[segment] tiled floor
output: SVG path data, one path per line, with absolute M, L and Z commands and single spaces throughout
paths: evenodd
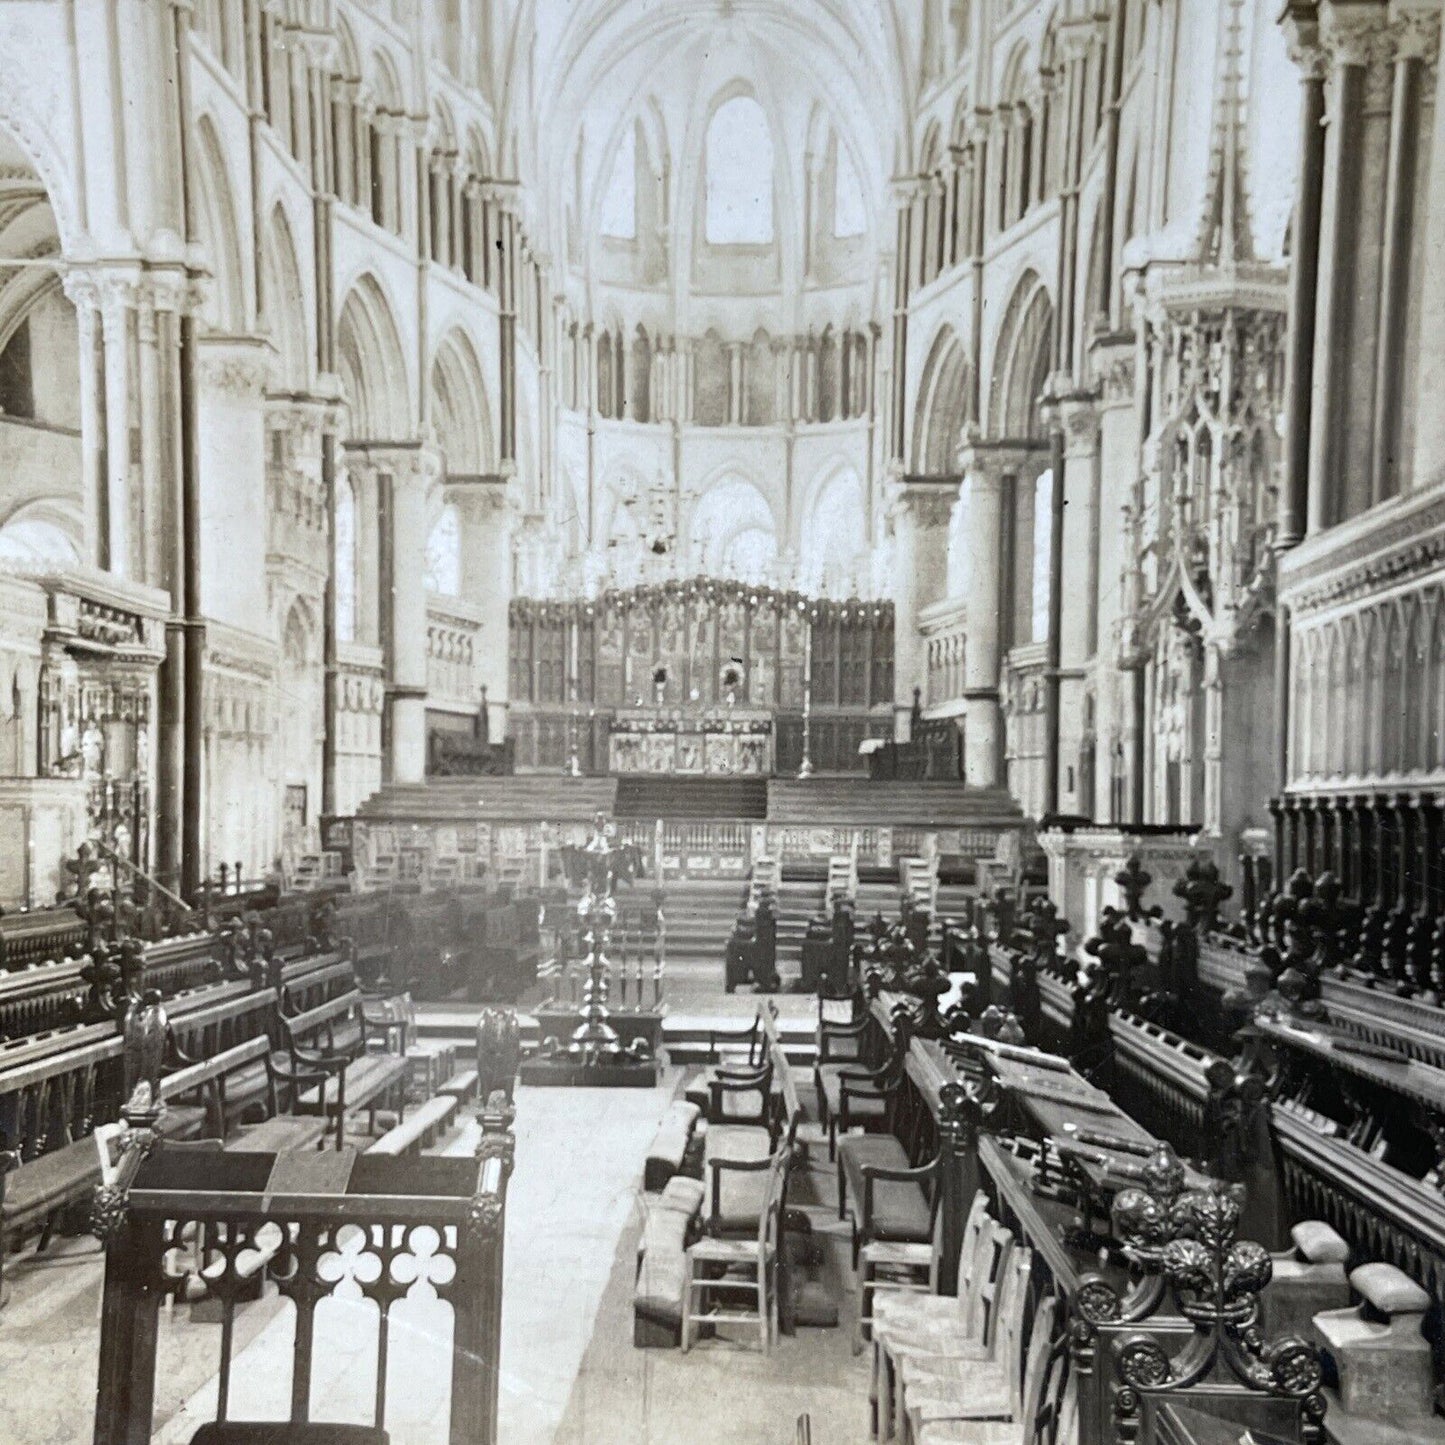
M 503 1445 L 742 1444 L 792 1440 L 798 1415 L 812 1413 L 815 1440 L 846 1444 L 865 1439 L 866 1366 L 850 1354 L 847 1315 L 838 1329 L 799 1331 L 765 1359 L 751 1342 L 705 1342 L 689 1354 L 632 1348 L 631 1287 L 636 1244 L 642 1218 L 641 1173 L 647 1144 L 677 1084 L 674 1072 L 654 1090 L 520 1089 L 517 1102 L 517 1161 L 508 1207 L 500 1424 Z M 11 1270 L 15 1297 L 0 1314 L 0 1370 L 7 1384 L 3 1445 L 82 1445 L 91 1438 L 101 1267 L 96 1245 L 80 1239 L 59 1242 L 46 1257 L 23 1256 Z M 448 1307 L 435 1301 L 403 1301 L 393 1309 L 387 1423 L 394 1445 L 438 1445 L 446 1439 Z M 375 1308 L 364 1301 L 332 1297 L 319 1312 L 313 1417 L 369 1421 L 374 1393 Z M 197 1323 L 180 1307 L 162 1319 L 156 1439 L 166 1445 L 183 1445 L 213 1412 L 220 1326 Z M 230 1413 L 233 1418 L 285 1418 L 290 1386 L 291 1306 L 273 1298 L 244 1308 L 239 1321 Z M 476 1125 L 469 1123 L 446 1143 L 447 1152 L 470 1153 Z M 827 1175 L 814 1180 L 814 1198 L 828 1198 Z M 827 1207 L 816 1218 L 827 1228 Z

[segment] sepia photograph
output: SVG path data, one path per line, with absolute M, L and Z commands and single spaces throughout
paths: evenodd
M 0 0 L 0 1445 L 1445 1445 L 1445 0 Z

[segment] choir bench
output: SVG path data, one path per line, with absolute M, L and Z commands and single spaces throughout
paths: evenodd
M 438 1094 L 426 1100 L 373 1143 L 366 1152 L 395 1157 L 405 1155 L 415 1155 L 432 1145 L 452 1120 L 458 1106 L 457 1096 L 449 1094 Z
M 366 1052 L 369 1027 L 360 990 L 352 990 L 295 1014 L 282 1013 L 278 1019 L 281 1047 L 266 1054 L 270 1086 L 288 1093 L 292 1112 L 301 1115 L 318 1115 L 334 1125 L 337 1149 L 343 1147 L 347 1116 L 366 1111 L 373 1130 L 378 1107 L 394 1101 L 399 1118 L 404 1114 L 406 1085 L 410 1066 L 404 1054 Z
M 124 1042 L 112 1023 L 77 1026 L 0 1045 L 0 1270 L 12 1244 L 39 1226 L 43 1249 L 61 1211 L 86 1199 L 101 1177 L 99 1152 L 93 1134 L 96 1126 L 114 1121 L 121 1105 Z M 168 1138 L 192 1138 L 202 1130 L 206 1110 L 194 1104 L 168 1107 L 159 1127 Z

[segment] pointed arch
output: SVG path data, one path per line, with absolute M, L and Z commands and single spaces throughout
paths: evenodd
M 431 370 L 432 415 L 437 441 L 445 456 L 449 475 L 480 475 L 494 471 L 492 430 L 482 370 L 473 342 L 467 333 L 457 326 L 447 333 L 438 347 Z
M 247 329 L 246 285 L 240 247 L 240 236 L 222 149 L 211 116 L 202 114 L 195 124 L 199 143 L 195 148 L 196 207 L 195 214 L 200 243 L 212 269 L 212 284 L 207 287 L 202 309 L 203 318 L 212 330 L 233 335 Z
M 278 200 L 272 208 L 263 237 L 264 321 L 278 358 L 277 379 L 282 389 L 299 393 L 307 388 L 310 369 L 310 357 L 306 319 L 308 312 L 293 235 L 283 204 Z
M 940 476 L 955 475 L 958 469 L 957 453 L 970 412 L 969 364 L 965 348 L 952 326 L 946 323 L 939 328 L 925 364 L 916 403 L 913 450 L 913 469 L 920 475 Z
M 399 331 L 391 308 L 377 279 L 368 271 L 352 286 L 342 307 L 338 327 L 338 367 L 351 412 L 351 433 L 353 440 L 390 441 L 408 438 L 412 430 L 407 370 Z
M 1043 440 L 1045 434 L 1040 403 L 1051 368 L 1054 321 L 1053 306 L 1046 286 L 1036 272 L 1028 269 L 1015 286 L 994 346 L 988 417 L 989 433 L 998 438 Z

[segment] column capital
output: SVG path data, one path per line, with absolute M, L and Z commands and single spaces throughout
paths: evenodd
M 984 439 L 976 427 L 969 427 L 957 453 L 957 462 L 969 488 L 1000 489 L 1008 479 L 1025 472 L 1034 453 L 1027 447 Z
M 275 354 L 268 339 L 260 336 L 207 336 L 199 342 L 198 373 L 201 384 L 209 391 L 239 400 L 257 400 L 262 396 L 272 376 Z
M 1404 4 L 1398 0 L 1392 5 L 1391 32 L 1394 60 L 1399 61 L 1419 60 L 1428 68 L 1433 68 L 1438 62 L 1441 32 L 1441 9 L 1435 4 Z
M 375 473 L 386 472 L 398 483 L 416 480 L 428 485 L 440 479 L 444 473 L 444 460 L 440 451 L 428 441 L 413 440 L 393 443 L 375 442 L 347 443 L 345 447 L 346 462 L 349 470 Z
M 895 522 L 907 518 L 917 526 L 928 528 L 948 527 L 953 506 L 959 496 L 959 483 L 955 480 L 924 479 L 900 476 L 887 482 L 887 505 L 889 520 Z
M 907 209 L 916 201 L 924 198 L 932 186 L 932 177 L 924 175 L 902 175 L 891 178 L 890 189 L 895 206 L 899 210 Z
M 1390 10 L 1376 3 L 1363 4 L 1355 0 L 1326 0 L 1319 10 L 1318 39 L 1330 67 L 1367 67 L 1387 58 L 1391 47 Z
M 1059 396 L 1055 402 L 1055 410 L 1064 433 L 1066 457 L 1073 458 L 1092 456 L 1098 447 L 1100 412 L 1098 392 L 1087 392 Z
M 1099 405 L 1105 409 L 1134 404 L 1135 397 L 1136 363 L 1136 338 L 1133 332 L 1105 333 L 1097 337 L 1090 348 L 1090 368 L 1099 396 Z

